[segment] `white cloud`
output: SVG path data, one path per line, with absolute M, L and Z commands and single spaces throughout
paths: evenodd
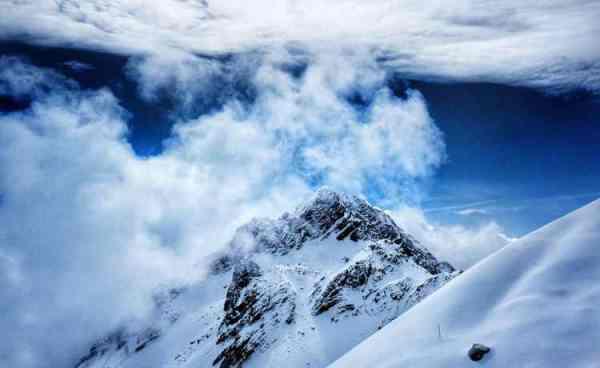
M 222 111 L 176 126 L 181 138 L 196 142 L 207 140 L 205 144 L 194 144 L 203 151 L 193 153 L 195 159 L 210 160 L 232 160 L 222 154 L 211 156 L 220 147 L 231 147 L 231 152 L 238 157 L 250 157 L 249 152 L 265 155 L 254 159 L 273 170 L 293 171 L 303 177 L 321 177 L 320 181 L 336 188 L 359 192 L 364 190 L 367 184 L 389 190 L 400 178 L 416 178 L 429 176 L 445 159 L 445 148 L 441 134 L 429 116 L 422 96 L 416 91 L 409 91 L 409 96 L 405 101 L 393 96 L 385 85 L 386 75 L 370 56 L 357 52 L 344 52 L 334 58 L 332 54 L 312 56 L 308 67 L 301 77 L 295 78 L 281 66 L 298 61 L 292 56 L 284 52 L 264 55 L 260 58 L 241 59 L 228 66 L 204 59 L 184 58 L 170 61 L 174 67 L 164 68 L 165 58 L 147 58 L 133 64 L 134 72 L 129 73 L 140 80 L 142 94 L 151 99 L 162 91 L 168 91 L 185 110 L 190 101 L 198 102 L 198 97 L 217 99 L 213 94 L 228 91 L 224 95 L 237 97 L 228 87 L 250 80 L 249 88 L 254 90 L 253 103 L 248 107 L 239 99 L 228 100 Z M 364 110 L 359 111 L 346 100 L 349 96 L 358 93 L 369 102 Z M 233 137 L 232 130 L 241 136 L 233 142 L 226 142 L 223 137 Z M 214 87 L 217 80 L 222 82 L 217 92 Z M 207 132 L 214 132 L 215 136 L 207 136 Z
M 0 9 L 4 15 L 0 21 L 0 33 L 6 39 L 19 39 L 37 43 L 106 49 L 114 52 L 163 55 L 183 51 L 193 53 L 235 53 L 292 43 L 312 49 L 327 49 L 333 45 L 366 49 L 386 59 L 386 65 L 419 78 L 432 78 L 491 81 L 532 86 L 554 90 L 581 88 L 598 91 L 600 84 L 600 48 L 596 47 L 600 26 L 600 2 L 587 0 L 547 0 L 538 2 L 471 0 L 426 3 L 413 0 L 393 0 L 371 1 L 344 0 L 332 1 L 259 0 L 250 2 L 189 0 L 152 1 L 148 0 L 111 1 L 86 0 L 82 1 L 15 0 L 0 3 Z
M 206 256 L 224 246 L 237 226 L 256 216 L 275 216 L 291 208 L 318 183 L 356 192 L 366 192 L 367 178 L 379 178 L 372 184 L 395 194 L 394 182 L 400 178 L 409 181 L 430 174 L 444 159 L 444 147 L 439 132 L 428 115 L 424 101 L 415 91 L 405 101 L 388 95 L 383 84 L 384 74 L 360 54 L 346 62 L 365 66 L 355 70 L 342 62 L 315 59 L 300 79 L 280 70 L 280 56 L 265 60 L 251 75 L 250 83 L 256 87 L 255 103 L 245 106 L 234 99 L 228 101 L 220 112 L 177 124 L 163 154 L 148 158 L 137 158 L 126 140 L 126 113 L 109 90 L 84 91 L 58 75 L 31 66 L 13 58 L 0 58 L 5 93 L 34 98 L 30 110 L 0 115 L 0 299 L 4 301 L 0 321 L 4 343 L 0 350 L 1 365 L 21 367 L 66 366 L 82 354 L 92 341 L 110 328 L 147 312 L 151 293 L 158 284 L 190 282 L 203 276 Z M 222 73 L 210 66 L 187 61 L 173 73 L 186 75 L 188 67 L 200 72 L 181 78 L 166 75 L 163 86 L 150 64 L 140 64 L 136 75 L 149 99 L 159 88 L 187 86 L 194 77 Z M 347 94 L 359 91 L 372 99 L 371 108 L 358 113 L 346 100 Z M 187 90 L 181 87 L 176 94 L 184 96 Z
M 455 212 L 456 214 L 465 216 L 476 215 L 485 215 L 489 213 L 489 211 L 485 209 L 477 208 L 467 208 L 465 209 L 459 210 Z
M 437 257 L 442 260 L 447 261 L 456 267 L 463 269 L 468 268 L 480 260 L 516 239 L 507 236 L 501 226 L 492 221 L 478 226 L 468 227 L 461 225 L 446 225 L 433 223 L 421 209 L 409 207 L 401 207 L 391 213 L 398 224 L 419 241 Z

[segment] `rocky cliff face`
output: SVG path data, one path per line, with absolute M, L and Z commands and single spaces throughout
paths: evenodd
M 259 348 L 266 349 L 273 338 L 272 334 L 282 323 L 289 324 L 293 323 L 296 305 L 296 296 L 291 284 L 277 280 L 262 278 L 262 273 L 258 265 L 252 261 L 244 260 L 235 265 L 233 272 L 232 281 L 227 290 L 224 305 L 224 316 L 218 329 L 216 344 L 223 344 L 223 349 L 212 363 L 222 368 L 240 366 L 246 360 Z
M 228 249 L 218 256 L 213 263 L 211 275 L 200 284 L 170 293 L 156 305 L 162 320 L 140 332 L 114 334 L 92 347 L 89 354 L 80 361 L 78 368 L 105 367 L 171 366 L 188 367 L 260 367 L 301 366 L 322 367 L 329 363 L 444 284 L 458 273 L 450 264 L 439 261 L 420 244 L 402 231 L 386 213 L 361 199 L 327 190 L 320 190 L 311 200 L 293 212 L 274 220 L 258 219 L 240 228 L 233 238 Z M 131 343 L 136 339 L 144 342 Z

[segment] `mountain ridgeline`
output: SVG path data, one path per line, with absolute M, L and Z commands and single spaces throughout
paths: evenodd
M 356 197 L 321 188 L 307 203 L 277 219 L 256 219 L 238 229 L 226 250 L 215 256 L 208 278 L 194 285 L 157 292 L 155 313 L 148 325 L 135 331 L 119 330 L 98 341 L 77 364 L 76 368 L 123 367 L 324 367 L 403 313 L 460 273 L 450 264 L 437 260 L 430 252 L 404 231 L 383 211 Z

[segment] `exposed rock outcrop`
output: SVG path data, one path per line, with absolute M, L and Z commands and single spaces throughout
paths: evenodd
M 313 313 L 317 315 L 333 310 L 332 321 L 336 321 L 345 314 L 373 313 L 386 312 L 386 322 L 394 318 L 401 312 L 409 308 L 441 286 L 456 275 L 454 268 L 448 264 L 443 264 L 439 262 L 429 253 L 416 246 L 409 240 L 396 239 L 395 241 L 384 240 L 371 243 L 364 249 L 361 255 L 352 260 L 339 272 L 332 274 L 329 279 L 323 278 L 316 286 L 313 292 Z M 406 277 L 407 269 L 412 277 Z
M 295 295 L 291 289 L 291 285 L 282 282 L 274 283 L 275 280 L 261 279 L 262 274 L 258 265 L 252 261 L 244 260 L 237 264 L 233 271 L 232 281 L 227 291 L 224 306 L 225 314 L 218 330 L 216 343 L 224 346 L 220 354 L 215 358 L 213 365 L 219 364 L 220 368 L 233 367 L 238 367 L 258 349 L 266 349 L 273 338 L 270 334 L 282 323 L 291 324 L 294 320 L 294 315 L 296 306 Z

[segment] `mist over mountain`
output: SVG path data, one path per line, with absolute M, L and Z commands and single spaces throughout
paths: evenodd
M 81 367 L 137 367 L 142 366 L 171 367 L 214 366 L 221 367 L 308 366 L 322 367 L 330 363 L 364 339 L 416 304 L 460 273 L 450 264 L 436 259 L 429 251 L 401 229 L 388 214 L 361 199 L 321 188 L 308 202 L 276 219 L 257 219 L 239 228 L 227 249 L 215 256 L 210 273 L 204 281 L 184 287 L 171 289 L 156 296 L 155 316 L 136 332 L 120 329 L 97 341 L 76 366 Z

